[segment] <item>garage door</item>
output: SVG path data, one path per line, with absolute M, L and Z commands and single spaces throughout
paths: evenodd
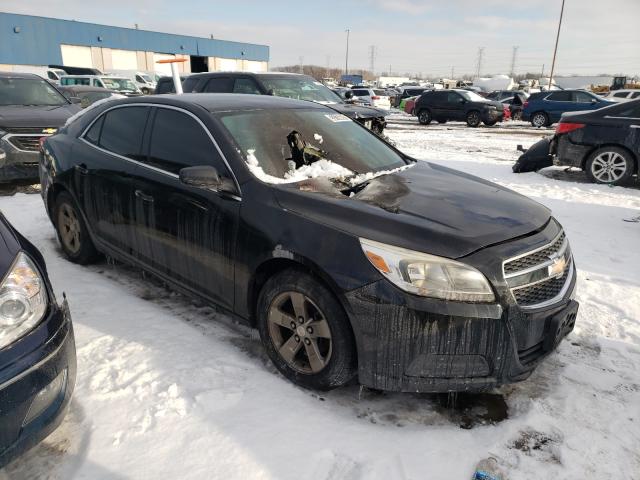
M 93 68 L 91 52 L 91 48 L 89 47 L 70 45 L 61 45 L 61 51 L 63 63 L 66 66 Z
M 222 71 L 236 71 L 241 70 L 241 68 L 240 61 L 238 61 L 234 59 L 220 58 L 219 61 L 219 70 Z
M 138 70 L 137 57 L 136 52 L 128 50 L 123 50 L 111 49 L 112 61 L 112 70 Z

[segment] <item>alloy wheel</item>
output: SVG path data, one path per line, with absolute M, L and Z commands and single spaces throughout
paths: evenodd
M 290 368 L 300 373 L 307 374 L 316 374 L 325 368 L 330 360 L 332 352 L 332 339 L 329 325 L 323 313 L 311 299 L 302 293 L 287 290 L 273 299 L 268 312 L 268 328 L 269 336 L 277 352 Z
M 533 123 L 535 127 L 542 127 L 546 125 L 546 118 L 544 114 L 540 113 L 534 115 L 532 122 Z
M 81 249 L 80 236 L 81 230 L 80 223 L 73 208 L 68 203 L 63 203 L 59 210 L 58 222 L 60 237 L 65 247 L 72 253 L 76 253 Z
M 616 152 L 610 151 L 606 152 L 603 152 L 596 156 L 591 165 L 591 172 L 597 180 L 603 183 L 612 183 L 621 179 L 625 174 L 628 167 L 626 160 L 623 156 Z
M 479 114 L 476 112 L 472 112 L 468 115 L 467 120 L 469 125 L 472 126 L 477 126 L 481 123 L 481 119 Z

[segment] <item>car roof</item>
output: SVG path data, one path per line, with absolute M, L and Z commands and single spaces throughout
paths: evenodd
M 205 77 L 209 76 L 213 77 L 218 76 L 252 76 L 255 77 L 268 76 L 299 77 L 309 77 L 309 75 L 297 73 L 285 72 L 254 72 L 232 71 L 219 71 L 217 72 L 208 72 L 194 73 L 188 76 L 191 77 Z
M 187 93 L 179 95 L 171 94 L 165 94 L 149 96 L 133 97 L 121 100 L 118 104 L 148 103 L 172 105 L 172 106 L 195 105 L 199 106 L 210 112 L 219 112 L 226 111 L 283 108 L 329 109 L 323 105 L 313 102 L 268 95 L 243 95 L 224 93 Z
M 34 79 L 38 79 L 43 80 L 43 78 L 38 75 L 31 73 L 9 72 L 0 72 L 0 78 L 13 78 Z

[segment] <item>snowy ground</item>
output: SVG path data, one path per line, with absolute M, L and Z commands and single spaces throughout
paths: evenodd
M 79 374 L 71 411 L 62 426 L 47 440 L 0 473 L 0 479 L 318 479 L 470 479 L 477 460 L 493 454 L 512 479 L 640 479 L 640 189 L 637 184 L 612 188 L 587 184 L 582 174 L 557 169 L 518 175 L 510 173 L 518 142 L 528 147 L 544 133 L 519 124 L 502 127 L 471 129 L 459 124 L 420 126 L 412 117 L 393 116 L 388 133 L 401 149 L 416 157 L 440 163 L 489 179 L 532 197 L 550 207 L 568 232 L 579 270 L 578 299 L 582 304 L 575 330 L 529 380 L 486 395 L 461 397 L 457 408 L 448 408 L 439 396 L 377 393 L 352 387 L 324 394 L 302 390 L 285 381 L 266 360 L 255 333 L 209 308 L 198 305 L 151 282 L 134 269 L 106 264 L 82 268 L 63 260 L 38 194 L 0 197 L 0 208 L 14 225 L 40 248 L 47 260 L 51 278 L 57 292 L 67 291 L 76 330 Z

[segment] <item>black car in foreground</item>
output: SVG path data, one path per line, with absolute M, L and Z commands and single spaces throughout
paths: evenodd
M 38 181 L 39 139 L 52 134 L 65 123 L 67 119 L 80 110 L 79 106 L 75 105 L 48 82 L 36 75 L 8 72 L 0 72 L 0 183 L 34 183 Z
M 73 329 L 66 299 L 58 306 L 49 281 L 43 257 L 34 246 L 11 226 L 4 216 L 0 213 L 0 268 L 2 279 L 0 286 L 0 469 L 17 456 L 42 440 L 57 427 L 64 417 L 74 388 L 76 375 L 76 355 Z
M 526 378 L 573 327 L 578 308 L 573 298 L 576 273 L 566 234 L 544 206 L 501 186 L 435 164 L 414 161 L 359 124 L 321 104 L 262 95 L 186 94 L 118 100 L 94 107 L 44 143 L 41 164 L 42 196 L 68 259 L 87 264 L 100 252 L 150 271 L 179 290 L 212 303 L 257 327 L 265 348 L 277 368 L 293 382 L 306 387 L 326 389 L 343 385 L 356 377 L 361 384 L 380 389 L 402 391 L 449 391 L 485 389 Z
M 229 93 L 271 95 L 315 102 L 326 105 L 379 134 L 383 132 L 386 125 L 385 117 L 389 112 L 372 107 L 348 103 L 341 97 L 330 89 L 310 76 L 300 74 L 277 72 L 260 73 L 238 72 L 219 72 L 215 73 L 203 73 L 190 75 L 182 84 L 185 93 Z
M 434 90 L 424 92 L 415 103 L 414 112 L 421 124 L 426 125 L 430 124 L 433 119 L 442 124 L 449 120 L 465 121 L 469 127 L 477 127 L 482 123 L 489 126 L 503 120 L 504 108 L 501 102 L 487 99 L 473 92 L 461 89 L 453 89 L 451 90 Z
M 564 113 L 556 127 L 556 134 L 551 143 L 550 152 L 554 157 L 554 165 L 576 167 L 584 170 L 587 176 L 592 182 L 615 185 L 627 182 L 633 175 L 638 174 L 638 166 L 640 162 L 640 99 L 586 112 Z

